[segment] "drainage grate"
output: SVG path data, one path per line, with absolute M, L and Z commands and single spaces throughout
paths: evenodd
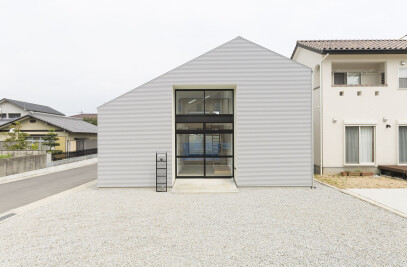
M 5 215 L 1 217 L 0 216 L 0 221 L 4 220 L 13 216 L 17 214 L 13 213 L 10 213 L 6 215 Z

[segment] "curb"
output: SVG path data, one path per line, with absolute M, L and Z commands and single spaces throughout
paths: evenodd
M 318 180 L 314 180 L 317 182 L 321 184 L 331 188 L 339 191 L 342 193 L 349 195 L 353 197 L 361 200 L 366 202 L 370 204 L 381 208 L 391 212 L 404 218 L 407 218 L 407 214 L 404 213 L 390 207 L 382 204 L 378 202 L 363 196 L 359 194 L 354 193 L 345 189 L 341 189 L 331 185 L 325 183 Z
M 0 224 L 9 219 L 27 212 L 38 208 L 55 201 L 75 193 L 91 187 L 95 185 L 96 185 L 96 180 L 89 182 L 66 190 L 56 194 L 52 195 L 42 199 L 23 206 L 5 212 L 1 214 L 0 215 Z
M 0 177 L 0 184 L 3 184 L 31 178 L 42 175 L 58 172 L 90 165 L 98 162 L 98 158 L 91 158 L 93 159 L 89 159 L 61 165 L 45 168 L 27 172 L 12 175 Z

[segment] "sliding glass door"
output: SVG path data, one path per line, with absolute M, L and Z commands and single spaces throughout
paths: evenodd
M 407 164 L 407 126 L 399 126 L 399 163 L 402 164 Z
M 374 137 L 374 126 L 345 126 L 345 164 L 351 164 L 370 165 L 374 163 L 374 144 L 375 146 Z
M 176 135 L 176 177 L 181 178 L 218 178 L 233 177 L 233 156 L 234 158 L 233 145 L 234 140 L 233 133 L 233 90 L 176 90 L 176 123 L 175 127 Z

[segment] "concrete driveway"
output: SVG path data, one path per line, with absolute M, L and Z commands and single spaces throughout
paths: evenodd
M 1 184 L 0 185 L 0 214 L 5 212 L 31 203 L 72 188 L 94 180 L 97 178 L 97 164 L 93 164 L 91 165 L 85 166 L 35 177 L 23 180 Z
M 407 189 L 348 189 L 348 191 L 352 192 L 374 201 L 386 206 L 403 213 L 407 215 Z

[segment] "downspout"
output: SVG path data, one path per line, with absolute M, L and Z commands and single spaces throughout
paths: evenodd
M 324 174 L 323 173 L 323 112 L 322 101 L 323 97 L 323 93 L 322 68 L 322 64 L 325 59 L 329 56 L 329 53 L 327 53 L 322 59 L 320 62 L 320 97 L 319 101 L 320 113 L 320 175 Z

